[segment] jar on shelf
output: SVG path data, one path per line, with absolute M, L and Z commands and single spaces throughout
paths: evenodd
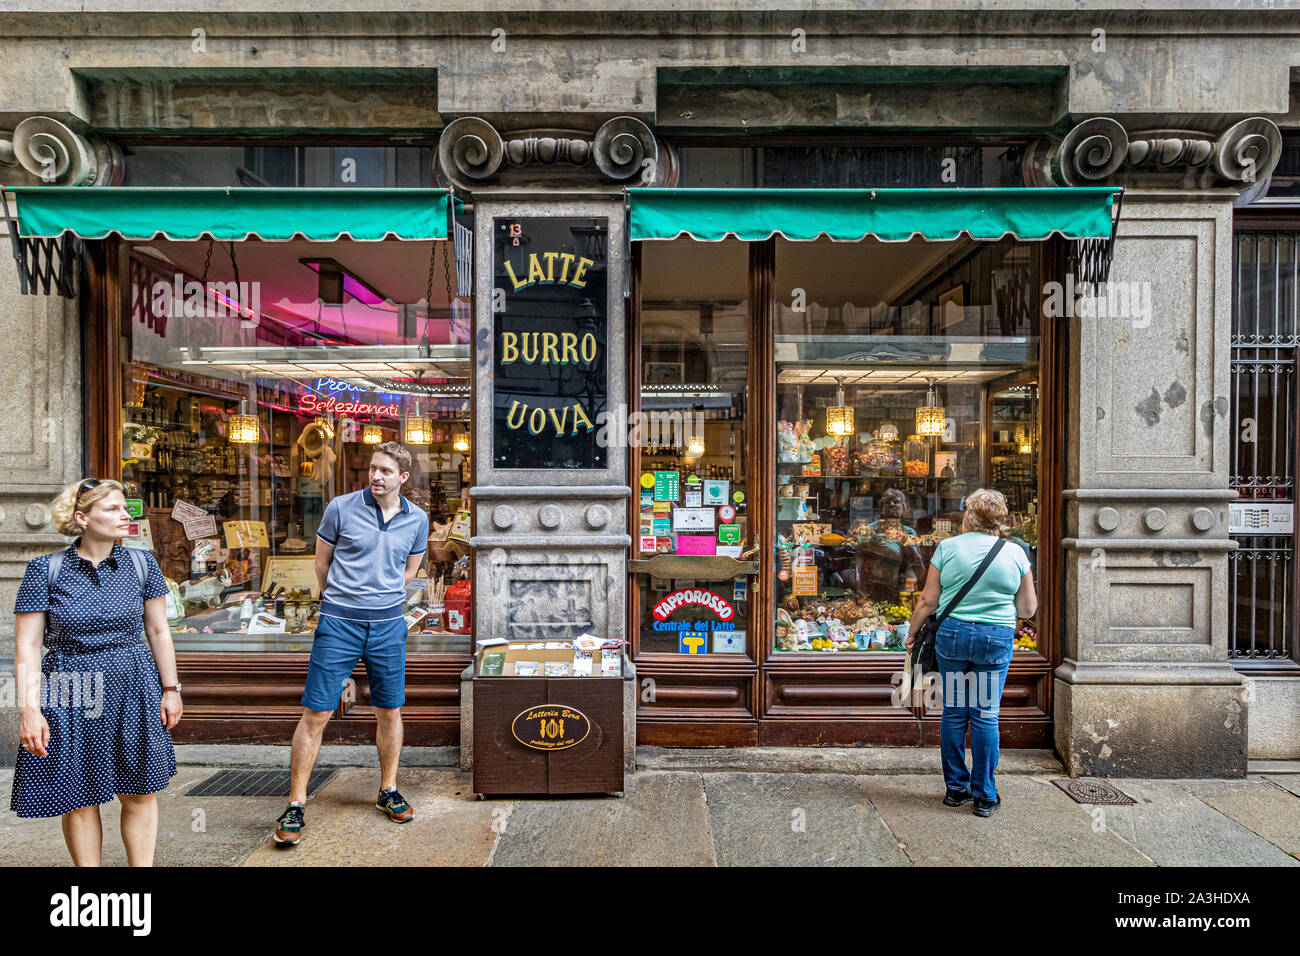
M 903 451 L 903 463 L 904 475 L 908 477 L 928 477 L 930 473 L 930 450 L 929 443 L 916 435 L 911 435 L 904 444 Z
M 882 432 L 868 442 L 864 450 L 859 453 L 859 474 L 871 476 L 893 476 L 898 474 L 901 469 L 901 454 L 899 442 L 888 437 L 882 427 Z
M 849 474 L 850 453 L 847 442 L 832 444 L 821 450 L 822 466 L 822 474 L 826 476 L 843 477 Z

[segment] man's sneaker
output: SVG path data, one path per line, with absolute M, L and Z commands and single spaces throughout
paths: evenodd
M 992 802 L 976 797 L 974 801 L 973 811 L 974 815 L 985 818 L 990 817 L 1001 805 L 1000 797 Z
M 294 845 L 299 842 L 304 824 L 304 808 L 302 804 L 290 803 L 285 811 L 276 822 L 276 829 L 273 836 L 275 843 L 283 845 Z
M 376 807 L 387 814 L 391 820 L 400 823 L 408 822 L 413 819 L 414 814 L 413 810 L 396 788 L 379 791 Z
M 969 788 L 961 791 L 948 789 L 943 800 L 944 805 L 950 807 L 959 807 L 974 800 L 971 790 Z

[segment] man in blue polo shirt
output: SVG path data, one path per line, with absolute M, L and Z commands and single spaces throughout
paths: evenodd
M 336 497 L 327 506 L 317 533 L 315 568 L 322 600 L 302 703 L 304 710 L 292 742 L 290 805 L 276 823 L 275 843 L 293 845 L 300 840 L 308 779 L 318 755 L 325 726 L 338 705 L 342 689 L 359 659 L 364 661 L 377 723 L 377 743 L 381 769 L 381 787 L 376 807 L 401 824 L 413 819 L 413 810 L 395 788 L 403 734 L 399 708 L 405 703 L 406 624 L 403 618 L 405 590 L 422 563 L 427 548 L 428 514 L 413 507 L 399 492 L 411 473 L 410 451 L 394 441 L 375 446 L 369 468 L 369 487 Z

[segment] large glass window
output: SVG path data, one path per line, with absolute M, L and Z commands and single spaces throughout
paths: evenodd
M 979 487 L 1004 491 L 1011 511 L 1011 540 L 1035 562 L 1038 480 L 1038 260 L 1033 246 L 1022 243 L 884 243 L 870 239 L 857 243 L 778 241 L 776 260 L 776 371 L 775 646 L 777 653 L 901 651 L 905 632 L 897 626 L 909 618 L 939 541 L 962 532 L 962 498 Z M 1017 647 L 1035 648 L 1033 622 L 1021 622 Z
M 643 563 L 656 559 L 653 572 L 639 573 L 640 651 L 689 654 L 747 654 L 751 628 L 746 575 L 735 570 L 750 541 L 750 464 L 746 433 L 749 359 L 748 246 L 736 240 L 708 244 L 685 239 L 643 244 L 639 420 L 630 421 L 631 440 L 639 450 L 639 520 L 634 538 L 634 557 Z
M 172 587 L 169 610 L 179 651 L 309 650 L 320 604 L 312 557 L 324 508 L 335 496 L 366 487 L 371 448 L 381 442 L 400 441 L 414 455 L 412 474 L 402 494 L 430 516 L 429 560 L 406 594 L 411 651 L 467 651 L 471 640 L 468 493 L 470 482 L 469 302 L 453 301 L 450 242 L 177 242 L 136 243 L 130 251 L 131 318 L 123 331 L 122 474 L 141 517 L 132 545 L 152 549 Z

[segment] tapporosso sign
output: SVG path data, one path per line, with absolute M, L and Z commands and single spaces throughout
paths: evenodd
M 692 588 L 677 591 L 668 595 L 654 606 L 652 613 L 658 621 L 667 621 L 673 612 L 682 607 L 693 605 L 703 606 L 714 612 L 721 621 L 730 621 L 734 616 L 734 607 L 718 594 L 702 589 Z
M 496 468 L 605 468 L 606 452 L 596 443 L 597 417 L 607 409 L 607 371 L 608 303 L 606 243 L 609 221 L 603 218 L 525 219 L 497 218 L 494 222 L 493 463 Z

